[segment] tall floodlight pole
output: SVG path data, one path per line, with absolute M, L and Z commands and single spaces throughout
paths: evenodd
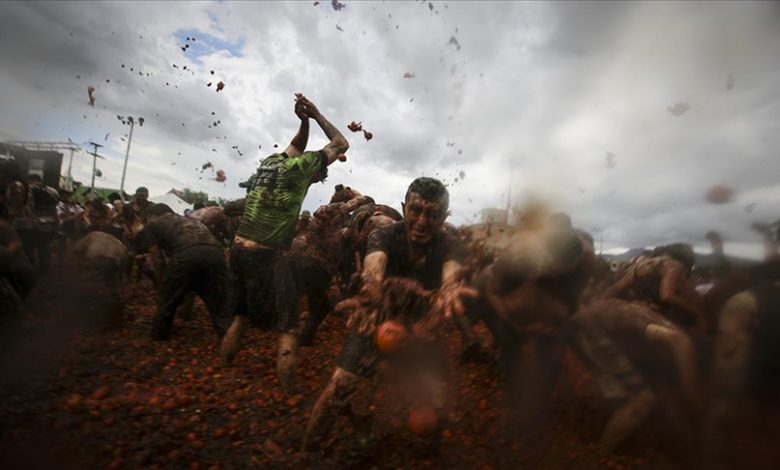
M 69 191 L 73 191 L 72 165 L 73 159 L 73 154 L 75 149 L 72 146 L 69 150 L 70 152 L 69 163 L 67 172 L 66 185 L 65 189 Z
M 123 169 L 120 186 L 120 194 L 124 201 L 124 186 L 129 155 L 133 133 L 134 125 L 136 121 L 132 116 L 128 116 L 126 119 L 121 116 L 117 116 L 120 121 L 130 124 L 130 129 L 124 162 Z M 143 126 L 144 119 L 142 117 L 137 120 L 140 126 Z
M 95 188 L 96 164 L 96 161 L 98 157 L 97 150 L 98 147 L 102 147 L 102 145 L 92 142 L 89 143 L 93 146 L 93 167 L 91 185 L 91 192 L 95 193 L 94 192 Z

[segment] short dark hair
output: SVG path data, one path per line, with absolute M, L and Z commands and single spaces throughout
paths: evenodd
M 161 203 L 157 203 L 148 208 L 146 212 L 147 216 L 161 216 L 167 214 L 176 214 L 167 204 Z
M 135 194 L 137 195 L 140 193 L 146 193 L 147 197 L 149 193 L 149 192 L 148 188 L 141 186 L 136 189 Z
M 684 265 L 687 270 L 691 270 L 695 264 L 696 259 L 694 251 L 690 244 L 680 243 L 675 243 L 657 248 L 653 251 L 658 251 L 660 254 L 668 256 L 678 261 Z
M 572 228 L 572 223 L 571 219 L 569 215 L 563 212 L 559 212 L 551 215 L 548 219 L 548 224 L 551 228 L 563 230 Z
M 449 195 L 447 190 L 443 183 L 437 179 L 426 177 L 418 177 L 408 187 L 405 197 L 405 202 L 407 202 L 413 193 L 417 193 L 425 200 L 429 202 L 436 202 L 441 201 L 443 210 L 447 210 L 449 205 Z
M 116 200 L 121 200 L 122 198 L 120 194 L 116 192 L 112 192 L 107 196 L 107 200 L 111 203 L 113 204 Z

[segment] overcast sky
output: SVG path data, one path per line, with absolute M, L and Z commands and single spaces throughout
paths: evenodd
M 348 185 L 398 208 L 409 181 L 420 175 L 437 176 L 450 186 L 453 224 L 477 222 L 481 208 L 506 206 L 510 186 L 511 202 L 521 207 L 534 199 L 571 214 L 576 225 L 603 236 L 605 249 L 686 241 L 703 247 L 706 230 L 719 230 L 732 254 L 760 256 L 759 237 L 747 228 L 752 221 L 778 219 L 780 184 L 780 6 L 776 3 L 679 3 L 345 2 L 337 12 L 330 1 L 289 3 L 171 2 L 0 3 L 0 140 L 101 142 L 100 187 L 119 187 L 128 129 L 116 116 L 144 117 L 145 125 L 135 128 L 125 190 L 146 184 L 154 195 L 185 186 L 227 199 L 243 196 L 237 184 L 253 173 L 259 159 L 288 145 L 299 124 L 293 112 L 294 92 L 304 92 L 352 143 L 347 162 L 333 164 L 327 182 L 312 187 L 303 207 L 311 210 L 328 199 L 336 183 Z M 734 198 L 726 204 L 708 204 L 704 194 L 716 183 L 734 188 Z M 89 184 L 92 158 L 81 152 L 73 160 L 73 177 Z M 371 142 L 346 128 L 353 119 L 375 135 Z M 309 148 L 321 148 L 327 141 L 313 122 Z M 212 170 L 200 171 L 206 161 L 227 174 L 226 183 L 215 182 Z M 89 105 L 87 86 L 96 87 L 94 108 Z

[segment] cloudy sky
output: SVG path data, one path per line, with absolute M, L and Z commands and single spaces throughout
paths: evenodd
M 296 91 L 306 94 L 352 143 L 347 162 L 333 164 L 328 182 L 313 186 L 303 207 L 313 209 L 328 199 L 334 184 L 343 183 L 399 208 L 407 184 L 418 175 L 437 176 L 450 186 L 453 224 L 477 222 L 480 209 L 540 201 L 551 209 L 570 212 L 576 225 L 602 235 L 605 250 L 683 240 L 705 247 L 704 234 L 711 229 L 720 230 L 732 254 L 760 256 L 759 238 L 747 228 L 751 222 L 777 220 L 780 195 L 780 10 L 777 3 L 679 3 L 345 2 L 336 10 L 331 2 L 171 2 L 45 2 L 0 2 L 0 140 L 99 142 L 107 159 L 99 162 L 99 186 L 119 187 L 128 129 L 116 116 L 144 117 L 145 125 L 134 129 L 126 190 L 146 184 L 154 195 L 185 186 L 227 199 L 243 196 L 237 185 L 253 172 L 260 158 L 285 147 L 298 127 L 292 104 Z M 716 183 L 734 188 L 734 197 L 725 204 L 708 203 L 704 195 Z M 92 157 L 77 152 L 72 166 L 75 179 L 89 183 Z M 345 127 L 354 119 L 375 135 L 371 141 Z M 327 141 L 314 123 L 309 148 L 321 148 Z M 217 182 L 211 170 L 200 172 L 206 161 L 227 174 L 227 182 Z M 87 86 L 96 88 L 94 108 L 89 105 Z

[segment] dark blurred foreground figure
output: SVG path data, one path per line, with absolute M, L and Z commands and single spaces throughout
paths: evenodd
M 298 95 L 294 109 L 301 122 L 298 132 L 284 152 L 267 156 L 246 185 L 248 192 L 242 218 L 236 234 L 230 256 L 232 292 L 230 312 L 235 318 L 220 347 L 224 364 L 230 364 L 240 348 L 240 339 L 250 320 L 258 326 L 280 332 L 277 362 L 277 371 L 282 387 L 288 391 L 293 387 L 297 346 L 295 330 L 298 326 L 298 295 L 286 251 L 292 242 L 302 203 L 311 184 L 326 179 L 328 166 L 338 159 L 345 159 L 344 154 L 350 146 L 340 131 L 328 121 L 308 98 Z M 314 119 L 330 141 L 324 148 L 318 151 L 305 152 L 309 134 L 309 119 Z
M 567 215 L 564 223 L 558 220 L 560 216 L 550 218 L 547 225 L 522 225 L 505 251 L 499 254 L 494 263 L 486 268 L 476 281 L 480 294 L 479 301 L 468 305 L 468 313 L 474 321 L 484 321 L 494 337 L 500 356 L 500 368 L 510 412 L 507 423 L 511 430 L 523 438 L 538 439 L 541 428 L 549 422 L 553 395 L 560 376 L 562 355 L 569 341 L 570 320 L 579 307 L 580 298 L 592 274 L 595 259 L 592 240 L 588 234 L 572 228 Z
M 32 228 L 21 238 L 28 256 L 42 275 L 49 271 L 52 244 L 59 224 L 57 213 L 57 205 L 59 201 L 59 195 L 56 189 L 43 184 L 41 177 L 36 174 L 31 174 L 26 177 L 32 202 L 29 206 L 31 210 Z
M 375 374 L 377 363 L 382 357 L 376 341 L 384 336 L 380 331 L 389 321 L 394 321 L 413 338 L 400 354 L 405 374 L 414 378 L 407 390 L 414 390 L 412 399 L 430 411 L 435 428 L 428 431 L 438 437 L 442 427 L 447 377 L 447 360 L 439 339 L 440 323 L 443 318 L 463 313 L 462 296 L 476 293 L 463 287 L 458 276 L 464 254 L 457 238 L 441 230 L 448 213 L 449 196 L 441 181 L 423 177 L 413 181 L 407 191 L 404 207 L 404 220 L 375 230 L 370 234 L 362 274 L 362 287 L 359 295 L 342 303 L 340 308 L 352 311 L 348 325 L 351 331 L 337 360 L 337 367 L 312 410 L 303 440 L 304 451 L 314 449 L 326 437 L 339 415 L 352 416 L 349 402 L 361 379 Z
M 2 252 L 3 275 L 21 300 L 24 300 L 35 285 L 38 275 L 37 271 L 30 261 L 25 252 L 21 241 L 8 219 L 9 215 L 6 207 L 0 204 L 0 252 Z
M 34 280 L 35 272 L 23 251 L 21 242 L 16 232 L 7 221 L 8 213 L 4 205 L 0 204 L 0 334 L 4 334 L 13 330 L 20 325 L 20 320 L 22 299 L 32 286 L 20 285 L 18 281 L 20 265 L 24 267 L 22 273 L 31 271 Z
M 757 414 L 768 405 L 777 405 L 780 394 L 780 259 L 772 255 L 768 261 L 747 273 L 713 289 L 727 291 L 741 285 L 743 290 L 726 301 L 716 318 L 716 339 L 710 387 L 711 392 L 704 427 L 703 451 L 707 468 L 718 466 L 739 468 L 739 462 L 734 461 L 731 454 L 733 434 L 738 420 L 746 418 L 754 423 Z M 776 236 L 780 237 L 780 227 Z
M 660 406 L 665 412 L 679 450 L 691 456 L 695 446 L 694 425 L 700 417 L 701 394 L 697 382 L 695 349 L 686 328 L 705 329 L 702 302 L 687 280 L 695 258 L 689 245 L 676 244 L 656 249 L 652 256 L 638 258 L 621 279 L 599 299 L 575 315 L 575 346 L 583 360 L 589 365 L 607 401 L 614 409 L 601 438 L 601 451 L 610 453 L 643 423 L 653 410 Z
M 120 295 L 122 269 L 127 259 L 127 247 L 119 240 L 110 234 L 94 230 L 76 242 L 73 249 L 73 253 L 78 261 L 79 275 L 79 285 L 75 294 L 80 307 L 90 316 L 90 323 L 98 327 L 108 327 L 115 326 L 122 318 L 123 306 Z
M 215 332 L 222 339 L 230 324 L 230 319 L 225 313 L 225 305 L 227 294 L 228 271 L 223 249 L 205 225 L 196 220 L 176 215 L 166 204 L 155 204 L 147 210 L 147 224 L 136 238 L 137 253 L 144 253 L 153 245 L 158 246 L 165 254 L 168 259 L 166 272 L 158 296 L 158 309 L 153 324 L 151 337 L 156 340 L 165 340 L 169 339 L 176 310 L 189 292 L 193 292 L 201 298 L 208 309 Z

